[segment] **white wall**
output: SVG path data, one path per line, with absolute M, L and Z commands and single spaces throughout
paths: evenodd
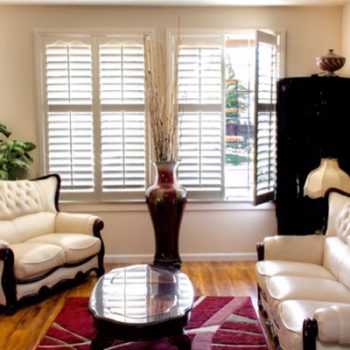
M 341 50 L 342 7 L 322 7 L 206 8 L 127 7 L 61 6 L 0 6 L 0 121 L 6 123 L 16 138 L 39 143 L 37 128 L 34 61 L 34 29 L 60 28 L 155 28 L 158 39 L 164 41 L 166 28 L 176 28 L 177 18 L 181 17 L 181 28 L 262 28 L 285 29 L 287 34 L 286 59 L 286 76 L 304 76 L 319 72 L 315 64 L 315 57 L 326 53 L 329 48 L 333 48 L 337 53 Z M 276 232 L 276 223 L 273 205 L 254 207 L 247 204 L 213 204 L 189 203 L 186 210 L 181 231 L 180 248 L 183 259 L 229 259 L 254 257 L 255 243 L 266 235 Z M 105 222 L 104 236 L 107 256 L 121 259 L 142 260 L 152 255 L 154 248 L 151 222 L 144 204 L 97 204 L 91 205 L 67 204 L 61 207 L 68 210 L 93 212 L 101 216 Z M 31 176 L 39 175 L 37 155 Z

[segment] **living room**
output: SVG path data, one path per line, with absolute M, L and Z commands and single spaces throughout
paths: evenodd
M 41 129 L 42 110 L 40 91 L 40 56 L 38 46 L 38 33 L 85 33 L 89 31 L 97 34 L 111 31 L 134 32 L 153 31 L 156 39 L 166 47 L 168 31 L 176 31 L 180 17 L 180 32 L 193 31 L 208 33 L 217 31 L 269 29 L 283 33 L 283 45 L 281 49 L 282 77 L 304 77 L 319 73 L 315 59 L 330 49 L 342 56 L 350 57 L 350 6 L 349 2 L 323 1 L 309 1 L 284 4 L 270 4 L 263 6 L 144 6 L 68 4 L 56 2 L 50 5 L 34 1 L 29 5 L 24 2 L 2 1 L 0 7 L 0 74 L 2 82 L 0 89 L 1 102 L 0 121 L 10 129 L 14 138 L 34 142 L 37 146 L 32 154 L 34 161 L 28 177 L 33 178 L 46 175 L 43 152 L 44 140 Z M 255 206 L 252 200 L 193 200 L 189 199 L 182 220 L 179 243 L 181 257 L 184 262 L 220 262 L 245 261 L 249 262 L 256 261 L 255 245 L 265 237 L 278 232 L 274 204 L 270 202 Z M 105 264 L 127 264 L 152 262 L 155 244 L 152 223 L 145 202 L 141 200 L 127 201 L 108 200 L 103 202 L 96 198 L 88 201 L 61 201 L 60 206 L 62 211 L 95 214 L 104 220 L 103 238 L 105 247 Z M 349 76 L 350 69 L 347 63 L 337 74 L 344 77 Z

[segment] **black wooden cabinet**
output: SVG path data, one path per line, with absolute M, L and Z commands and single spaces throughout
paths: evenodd
M 276 210 L 279 234 L 310 234 L 322 228 L 327 211 L 327 204 L 325 199 L 311 199 L 304 196 L 303 189 L 306 178 L 310 171 L 319 166 L 321 157 L 332 157 L 338 159 L 340 167 L 350 174 L 350 79 L 337 77 L 326 77 L 310 76 L 312 77 L 288 78 L 282 79 L 278 82 L 277 91 L 277 175 L 276 198 Z

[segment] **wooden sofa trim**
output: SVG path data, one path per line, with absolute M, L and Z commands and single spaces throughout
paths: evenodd
M 11 315 L 14 311 L 14 306 L 17 300 L 17 293 L 15 277 L 14 272 L 14 256 L 13 252 L 10 248 L 6 247 L 0 249 L 0 258 L 3 262 L 3 271 L 1 281 L 2 288 L 6 299 L 6 309 L 8 309 Z M 0 304 L 0 312 L 2 306 Z
M 317 320 L 308 318 L 303 321 L 303 349 L 306 350 L 316 350 L 316 340 L 318 333 L 318 329 Z

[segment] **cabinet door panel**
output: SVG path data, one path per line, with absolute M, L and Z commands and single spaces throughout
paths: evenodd
M 327 211 L 327 204 L 324 199 L 311 199 L 303 195 L 303 189 L 307 175 L 320 164 L 321 157 L 331 157 L 338 158 L 340 166 L 350 174 L 350 139 L 348 135 L 350 128 L 350 114 L 348 106 L 350 99 L 350 79 L 322 77 L 315 76 L 304 78 L 288 78 L 280 80 L 278 84 L 277 115 L 277 171 L 276 210 L 278 222 L 278 229 L 280 234 L 310 234 L 322 228 Z

